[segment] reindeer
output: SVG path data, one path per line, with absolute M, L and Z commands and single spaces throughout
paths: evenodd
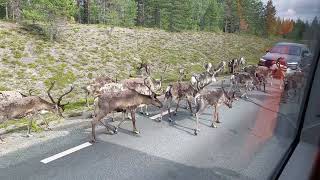
M 209 63 L 205 65 L 205 67 L 206 71 L 199 74 L 193 74 L 191 78 L 191 85 L 199 91 L 199 90 L 208 85 L 212 82 L 216 82 L 216 80 L 215 76 L 216 72 L 214 70 L 212 73 L 212 65 L 213 64 Z
M 268 78 L 270 80 L 270 84 L 272 87 L 273 78 L 272 74 L 273 72 L 274 66 L 271 68 L 270 68 L 263 66 L 258 66 L 255 71 L 255 76 L 259 81 L 260 82 L 259 85 L 263 85 L 264 91 L 265 93 L 265 89 L 267 82 Z
M 47 92 L 48 96 L 51 101 L 52 102 L 49 102 L 37 96 L 29 96 L 14 100 L 1 103 L 0 104 L 0 123 L 10 119 L 20 118 L 38 113 L 38 112 L 43 110 L 50 111 L 54 113 L 58 113 L 59 115 L 63 117 L 62 115 L 62 111 L 64 111 L 64 107 L 68 104 L 62 104 L 61 102 L 63 98 L 63 97 L 72 92 L 73 88 L 73 85 L 69 90 L 59 97 L 57 102 L 53 99 L 50 93 L 50 92 L 54 86 L 55 82 L 52 82 Z M 31 131 L 32 119 L 30 119 L 27 136 L 31 136 Z M 47 122 L 45 121 L 47 127 L 49 126 Z
M 141 62 L 139 69 L 144 69 L 138 77 L 139 78 L 132 78 L 121 81 L 120 83 L 122 83 L 126 88 L 135 90 L 140 93 L 145 95 L 149 95 L 152 93 L 157 93 L 162 90 L 163 73 L 164 75 L 168 67 L 168 65 L 166 65 L 160 77 L 160 79 L 155 79 L 150 76 L 150 70 L 149 65 L 142 63 Z M 140 113 L 149 116 L 148 107 L 147 105 L 141 105 L 140 108 Z M 139 89 L 136 88 L 138 87 Z M 145 108 L 144 110 L 142 109 Z
M 137 69 L 137 77 L 139 77 L 143 78 L 151 75 L 151 70 L 150 66 L 146 63 L 140 63 Z
M 299 95 L 303 87 L 304 83 L 305 75 L 304 73 L 300 71 L 297 71 L 286 75 L 283 81 L 284 87 L 284 92 L 286 97 L 290 97 L 290 95 L 293 95 L 294 98 L 297 94 L 298 91 Z M 300 94 L 298 97 L 298 102 L 300 99 Z M 294 94 L 291 94 L 292 93 Z
M 218 127 L 214 124 L 216 123 L 220 123 L 219 116 L 218 108 L 223 104 L 230 108 L 232 108 L 232 103 L 235 96 L 234 91 L 231 97 L 229 96 L 229 92 L 226 92 L 223 86 L 223 82 L 222 80 L 221 89 L 209 90 L 203 90 L 198 93 L 195 97 L 195 103 L 197 108 L 196 111 L 196 127 L 194 130 L 194 134 L 197 135 L 199 131 L 200 133 L 199 124 L 199 117 L 209 105 L 213 107 L 213 116 L 212 120 L 211 127 L 216 128 Z
M 238 72 L 243 68 L 245 67 L 246 63 L 246 61 L 244 57 L 241 57 L 238 61 Z
M 176 110 L 175 108 L 174 114 L 175 116 L 179 107 L 179 102 L 184 98 L 186 98 L 191 114 L 193 113 L 191 103 L 193 98 L 196 94 L 198 91 L 189 83 L 191 82 L 177 82 L 169 85 L 165 93 L 164 103 L 165 105 L 166 103 L 169 116 L 169 121 L 172 121 L 171 116 L 170 108 L 171 108 L 172 101 L 175 100 L 177 103 Z M 163 109 L 161 111 L 161 115 L 159 121 L 163 120 L 162 119 Z
M 179 69 L 179 82 L 182 82 L 185 78 L 186 80 L 186 73 L 187 75 L 185 68 L 181 67 Z
M 241 73 L 236 73 L 230 77 L 230 80 L 232 84 L 232 87 L 235 87 L 237 91 L 238 91 L 242 92 L 239 90 L 243 88 L 245 92 L 239 96 L 242 98 L 243 97 L 248 98 L 247 96 L 247 92 L 250 91 L 252 91 L 255 86 L 257 88 L 258 82 L 256 78 L 250 74 L 245 72 L 239 72 Z
M 227 64 L 225 61 L 221 61 L 215 69 L 214 67 L 214 72 L 217 73 L 222 72 L 223 73 Z
M 115 83 L 116 81 L 111 78 L 103 76 L 95 78 L 93 82 L 92 82 L 87 86 L 82 88 L 82 90 L 83 88 L 86 94 L 85 98 L 87 106 L 88 108 L 90 105 L 88 101 L 88 97 L 91 95 L 95 96 L 93 95 L 99 92 L 98 91 L 106 84 L 109 83 Z
M 238 59 L 233 59 L 229 61 L 228 62 L 229 73 L 231 74 L 235 74 L 234 73 L 236 70 L 238 66 Z
M 114 111 L 123 112 L 127 112 L 127 111 L 131 113 L 133 128 L 133 133 L 140 134 L 136 127 L 135 122 L 135 113 L 138 106 L 142 104 L 151 104 L 160 108 L 162 107 L 162 103 L 156 98 L 156 94 L 149 95 L 143 95 L 133 90 L 128 89 L 123 91 L 117 92 L 113 92 L 105 93 L 99 96 L 98 97 L 98 102 L 95 107 L 94 117 L 91 123 L 92 125 L 92 142 L 96 142 L 95 126 L 99 122 L 105 126 L 108 130 L 112 129 L 113 133 L 117 133 L 117 128 L 119 128 L 122 122 L 121 121 L 117 127 L 111 127 L 107 124 L 105 124 L 101 121 L 105 116 Z

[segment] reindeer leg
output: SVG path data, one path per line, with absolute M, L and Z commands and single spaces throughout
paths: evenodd
M 0 136 L 0 144 L 5 144 L 6 143 L 4 139 Z
M 193 112 L 191 103 L 190 98 L 191 100 L 190 96 L 188 99 L 187 97 L 187 103 L 189 107 L 191 113 L 193 116 Z
M 145 115 L 148 116 L 150 115 L 148 111 L 148 105 L 145 105 Z
M 96 123 L 96 119 L 91 122 L 92 128 L 92 137 L 90 142 L 95 143 L 96 141 L 96 136 L 95 129 Z
M 113 110 L 111 120 L 112 122 L 116 122 L 115 121 L 114 115 L 115 117 L 114 113 L 115 114 Z
M 214 122 L 219 123 L 221 123 L 219 115 L 219 113 L 220 112 L 216 111 L 216 121 Z
M 117 128 L 108 124 L 104 124 L 101 120 L 103 119 L 100 119 L 99 122 L 106 128 L 108 133 L 111 134 L 115 134 L 117 132 Z M 113 129 L 113 130 L 110 129 L 114 128 Z
M 194 130 L 194 135 L 198 135 L 198 132 L 200 132 L 199 125 L 199 117 L 203 112 L 206 108 L 207 106 L 201 103 L 202 104 L 198 104 L 197 108 L 197 112 L 195 113 L 196 117 L 196 128 Z
M 177 104 L 176 108 L 174 112 L 174 115 L 176 115 L 179 107 L 180 99 L 180 97 L 177 102 Z
M 86 92 L 85 101 L 88 108 L 90 105 L 88 100 L 89 94 L 89 92 Z
M 32 118 L 30 118 L 28 127 L 28 131 L 26 137 L 31 137 L 34 135 L 31 134 L 32 126 Z
M 135 111 L 131 111 L 132 122 L 133 126 L 133 132 L 134 134 L 138 134 L 141 133 L 137 130 L 135 122 L 136 122 L 135 113 Z
M 139 113 L 142 114 L 144 114 L 143 107 L 142 105 L 140 108 L 140 109 Z
M 49 123 L 44 117 L 43 119 L 40 115 L 40 117 L 43 121 L 45 124 L 47 130 L 53 130 L 49 127 Z
M 213 117 L 211 127 L 213 128 L 217 128 L 217 127 L 214 122 L 217 120 L 217 112 L 216 114 L 217 110 L 217 105 L 214 105 L 213 108 Z

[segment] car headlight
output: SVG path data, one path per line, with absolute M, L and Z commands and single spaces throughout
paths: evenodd
M 289 62 L 291 63 L 286 63 L 289 65 L 298 65 L 298 62 Z

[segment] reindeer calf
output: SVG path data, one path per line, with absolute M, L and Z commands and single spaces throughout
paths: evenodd
M 222 105 L 223 104 L 230 108 L 232 108 L 232 104 L 234 97 L 234 92 L 231 97 L 229 95 L 224 89 L 222 86 L 221 89 L 209 90 L 204 90 L 199 92 L 195 97 L 195 103 L 197 108 L 196 111 L 196 127 L 194 130 L 194 134 L 197 135 L 200 130 L 199 127 L 199 117 L 209 105 L 213 107 L 213 115 L 212 120 L 211 127 L 215 128 L 218 127 L 214 124 L 216 123 L 220 123 L 219 116 L 218 107 Z
M 223 104 L 230 108 L 232 108 L 232 103 L 234 98 L 234 94 L 230 97 L 227 92 L 226 93 L 223 87 L 221 89 L 209 90 L 202 91 L 197 94 L 195 98 L 195 103 L 197 108 L 196 113 L 196 127 L 194 130 L 194 134 L 197 135 L 200 130 L 199 127 L 199 117 L 209 105 L 213 107 L 213 111 L 211 127 L 215 128 L 218 127 L 214 124 L 216 123 L 220 123 L 218 108 L 220 106 Z
M 177 82 L 168 86 L 166 91 L 165 94 L 164 104 L 166 104 L 166 107 L 168 111 L 170 119 L 168 120 L 172 121 L 171 116 L 170 108 L 173 100 L 177 102 L 177 105 L 175 110 L 174 115 L 176 114 L 179 107 L 179 104 L 182 99 L 186 98 L 187 102 L 189 106 L 190 112 L 193 113 L 192 109 L 191 102 L 198 91 L 188 82 Z M 161 109 L 161 116 L 159 120 L 160 122 L 162 119 L 163 109 L 162 111 Z

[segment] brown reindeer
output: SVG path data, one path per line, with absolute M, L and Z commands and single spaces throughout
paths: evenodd
M 209 90 L 203 90 L 198 93 L 195 97 L 195 103 L 197 108 L 196 111 L 196 127 L 194 130 L 194 134 L 197 135 L 200 130 L 199 127 L 199 117 L 209 105 L 213 107 L 213 114 L 211 127 L 215 128 L 218 127 L 214 124 L 216 123 L 220 123 L 219 116 L 218 107 L 224 104 L 225 105 L 230 108 L 232 108 L 232 103 L 235 95 L 234 91 L 231 97 L 225 90 L 223 86 L 223 82 L 222 81 L 221 89 Z
M 107 124 L 105 124 L 101 121 L 105 116 L 114 111 L 123 112 L 129 112 L 131 113 L 133 128 L 133 132 L 137 134 L 140 132 L 136 129 L 135 120 L 136 122 L 135 114 L 137 107 L 142 104 L 151 104 L 160 108 L 162 107 L 162 103 L 157 99 L 155 94 L 149 95 L 151 96 L 145 95 L 140 94 L 133 90 L 128 89 L 123 91 L 117 92 L 104 93 L 98 97 L 98 102 L 95 107 L 94 117 L 92 121 L 92 142 L 96 142 L 95 126 L 99 122 L 103 124 L 108 130 L 113 129 L 113 133 L 117 133 L 117 129 L 122 122 L 121 121 L 117 127 L 111 127 Z
M 177 105 L 174 113 L 175 116 L 179 107 L 179 103 L 182 99 L 186 98 L 187 102 L 189 106 L 190 112 L 193 113 L 191 103 L 194 97 L 198 91 L 192 86 L 190 82 L 177 82 L 169 85 L 165 93 L 165 97 L 164 104 L 165 104 L 169 114 L 169 120 L 172 121 L 171 116 L 170 108 L 173 100 L 177 102 Z M 160 121 L 162 120 L 163 108 L 161 111 L 161 116 L 159 120 Z
M 62 115 L 62 111 L 64 111 L 64 107 L 68 104 L 62 104 L 61 102 L 64 96 L 68 95 L 73 90 L 73 86 L 70 88 L 71 89 L 59 97 L 57 101 L 54 100 L 51 95 L 50 92 L 54 86 L 55 82 L 52 82 L 50 87 L 47 92 L 48 96 L 52 102 L 49 102 L 37 96 L 33 96 L 23 97 L 23 98 L 10 101 L 4 102 L 0 104 L 0 123 L 1 123 L 7 120 L 12 119 L 20 118 L 35 114 L 43 110 L 50 111 L 54 113 L 58 113 L 61 117 Z M 27 136 L 31 136 L 31 131 L 32 119 L 30 119 Z M 49 123 L 45 122 L 47 126 L 48 128 L 48 124 Z

